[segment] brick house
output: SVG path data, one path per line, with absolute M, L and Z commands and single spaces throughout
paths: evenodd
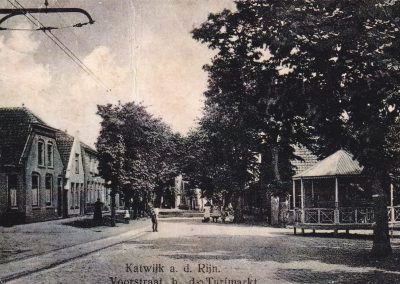
M 67 217 L 73 215 L 83 215 L 85 212 L 85 174 L 81 144 L 77 136 L 73 137 L 65 132 L 58 130 L 56 133 L 56 138 L 57 144 L 64 167 L 63 206 L 63 217 Z
M 28 222 L 48 220 L 58 218 L 61 214 L 60 205 L 62 197 L 61 190 L 63 183 L 63 164 L 56 143 L 56 130 L 48 125 L 42 120 L 24 107 L 17 107 L 13 108 L 0 108 L 0 215 L 5 222 Z

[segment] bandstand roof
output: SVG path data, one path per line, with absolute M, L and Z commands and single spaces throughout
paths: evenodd
M 363 169 L 358 162 L 359 161 L 354 160 L 351 154 L 344 150 L 338 150 L 338 151 L 317 163 L 311 167 L 304 171 L 300 173 L 293 176 L 293 179 L 308 178 L 315 178 L 335 176 L 342 176 L 357 175 L 361 174 Z

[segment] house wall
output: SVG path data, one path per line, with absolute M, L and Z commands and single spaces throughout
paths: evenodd
M 85 196 L 86 208 L 89 212 L 93 210 L 93 205 L 97 200 L 98 197 L 102 203 L 103 202 L 105 206 L 109 208 L 110 202 L 109 194 L 105 186 L 105 180 L 101 177 L 99 175 L 98 165 L 99 163 L 98 159 L 96 155 L 90 151 L 83 149 L 82 154 L 83 152 L 83 158 L 85 174 Z
M 25 207 L 26 221 L 28 222 L 48 220 L 58 218 L 57 213 L 58 196 L 57 191 L 57 178 L 63 174 L 63 167 L 61 159 L 54 136 L 49 133 L 38 131 L 34 131 L 32 135 L 33 139 L 27 157 L 25 165 Z M 36 206 L 32 205 L 33 196 L 32 195 L 32 174 L 39 174 L 39 184 L 38 205 Z M 46 206 L 46 196 L 45 181 L 47 173 L 52 176 L 52 189 L 51 204 Z M 44 141 L 45 149 L 45 162 L 43 167 L 38 164 L 38 141 L 40 140 Z M 53 145 L 53 167 L 47 165 L 47 146 L 50 141 Z

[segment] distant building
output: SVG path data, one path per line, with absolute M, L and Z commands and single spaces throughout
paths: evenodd
M 28 222 L 54 219 L 62 215 L 61 208 L 63 178 L 63 165 L 56 141 L 56 129 L 52 128 L 26 108 L 22 107 L 0 109 L 0 215 L 4 221 L 21 222 Z
M 189 187 L 188 182 L 183 179 L 182 175 L 180 175 L 175 178 L 175 205 L 174 207 L 182 209 L 198 210 L 202 210 L 205 202 L 201 196 L 201 190 L 198 188 L 193 188 Z

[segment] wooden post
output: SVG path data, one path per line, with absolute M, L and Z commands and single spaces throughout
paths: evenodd
M 305 223 L 305 219 L 304 204 L 304 186 L 303 179 L 300 179 L 301 183 L 301 213 L 302 211 L 301 218 L 301 222 L 304 223 Z
M 334 221 L 335 223 L 339 223 L 339 192 L 338 179 L 339 178 L 335 177 L 335 206 L 334 217 Z
M 295 184 L 295 180 L 293 180 L 293 209 L 295 209 L 296 205 L 296 197 Z
M 338 180 L 337 176 L 335 179 L 335 208 L 337 209 L 339 207 L 338 205 L 339 199 L 339 195 L 338 197 L 339 193 Z

